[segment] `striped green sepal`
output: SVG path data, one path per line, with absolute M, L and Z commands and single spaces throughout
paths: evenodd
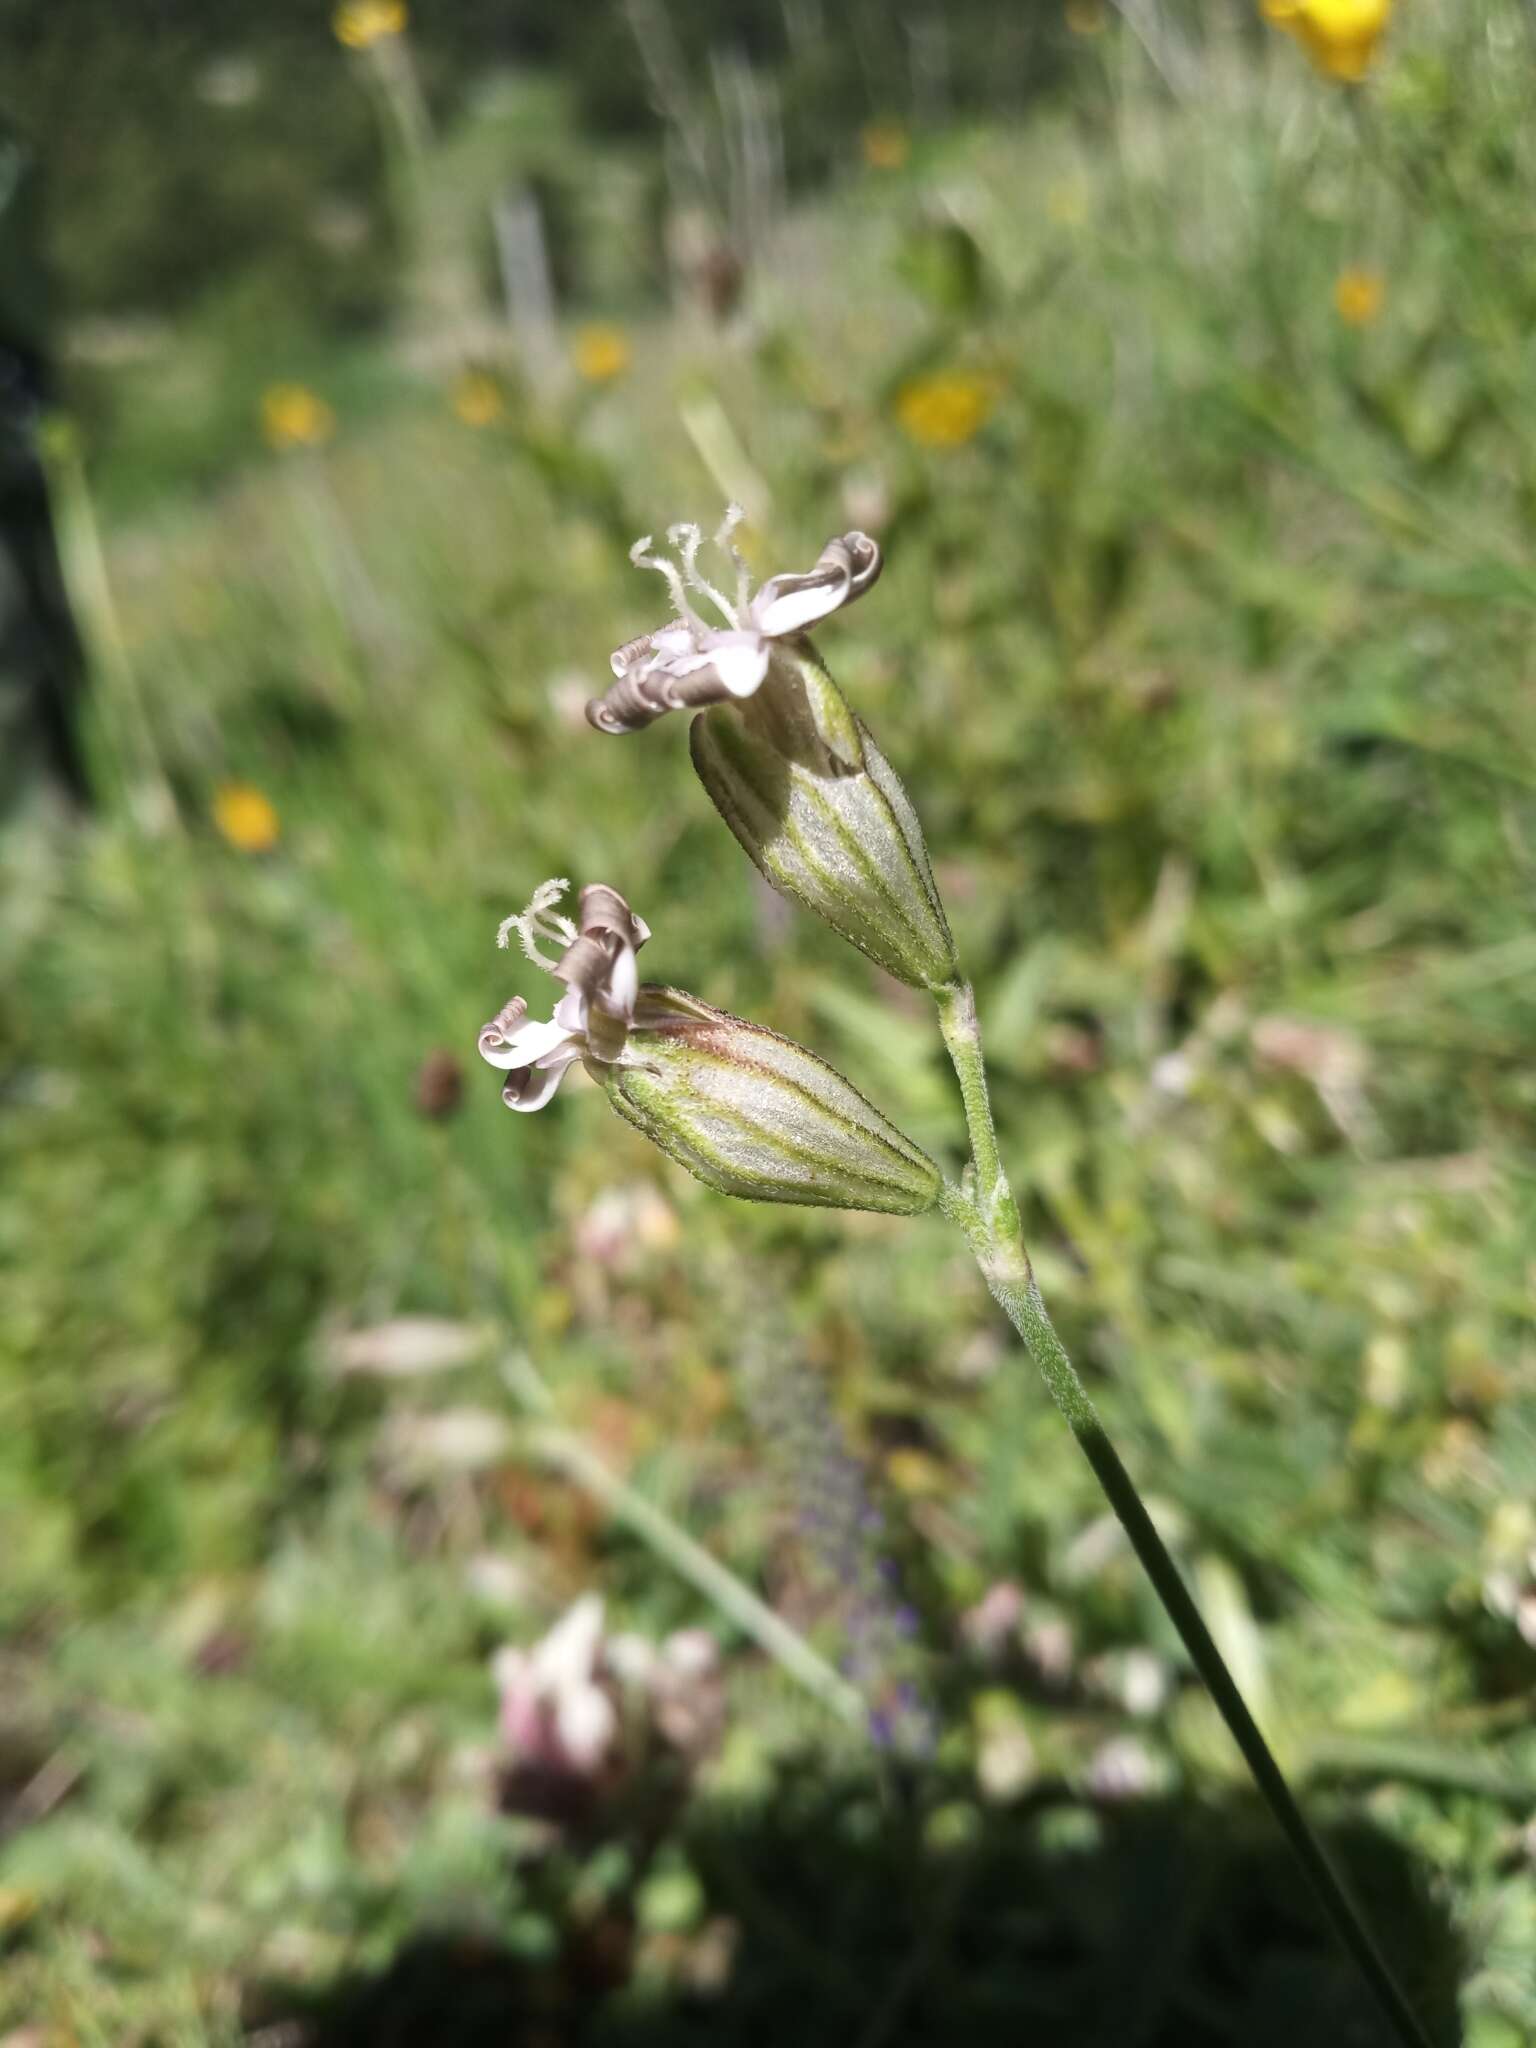
M 605 1068 L 589 1065 L 621 1115 L 698 1178 L 721 1192 L 753 1199 L 904 1214 L 929 1211 L 939 1199 L 941 1177 L 935 1164 L 831 1066 L 793 1041 L 669 988 L 645 987 L 640 994 L 623 1062 Z
M 775 648 L 769 676 L 756 695 L 741 703 L 716 705 L 694 720 L 690 742 L 694 766 L 716 806 L 744 849 L 772 885 L 817 914 L 889 972 L 913 986 L 936 989 L 959 978 L 954 947 L 916 814 L 895 773 L 805 640 Z

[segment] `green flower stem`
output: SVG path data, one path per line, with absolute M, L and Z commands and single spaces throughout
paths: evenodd
M 1333 1929 L 1358 1966 L 1403 2048 L 1430 2048 L 1429 2040 L 1301 1810 L 1103 1424 L 1048 1315 L 1022 1240 L 1015 1206 L 1001 1166 L 990 1108 L 973 992 L 961 983 L 939 993 L 943 1031 L 960 1084 L 973 1151 L 974 1182 L 944 1190 L 943 1210 L 963 1228 L 991 1292 L 1017 1330 L 1089 1463 L 1273 1815 L 1300 1862 Z
M 997 1144 L 983 1057 L 974 993 L 969 983 L 957 981 L 936 992 L 943 1035 L 959 1081 L 972 1150 L 976 1184 L 975 1192 L 985 1212 L 992 1210 L 1000 1191 L 1010 1202 Z
M 79 436 L 73 421 L 59 412 L 45 422 L 38 439 L 58 540 L 61 571 L 74 616 L 81 622 L 86 651 L 97 680 L 113 748 L 108 770 L 126 793 L 140 822 L 148 821 L 156 831 L 175 829 L 180 822 L 116 605 Z

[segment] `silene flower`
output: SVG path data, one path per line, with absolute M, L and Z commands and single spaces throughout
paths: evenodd
M 565 984 L 566 990 L 546 1023 L 529 1019 L 527 1000 L 515 996 L 479 1034 L 479 1053 L 490 1064 L 511 1074 L 502 1095 L 508 1106 L 525 1112 L 539 1109 L 551 1099 L 569 1067 L 579 1061 L 614 1062 L 623 1056 L 638 994 L 637 953 L 651 933 L 616 891 L 600 883 L 582 889 L 577 924 L 554 909 L 569 885 L 563 878 L 542 883 L 525 910 L 502 923 L 497 942 L 505 948 L 515 929 L 527 957 Z M 556 958 L 541 949 L 540 941 L 562 948 Z
M 503 1811 L 559 1823 L 583 1822 L 642 1769 L 654 1774 L 661 1764 L 686 1767 L 679 1791 L 686 1789 L 686 1776 L 716 1746 L 724 1724 L 724 1693 L 714 1639 L 700 1629 L 678 1630 L 659 1644 L 633 1633 L 609 1634 L 602 1598 L 589 1592 L 580 1597 L 536 1645 L 499 1651 L 492 1666 L 500 1701 L 501 1764 L 497 1800 Z
M 822 663 L 808 630 L 871 590 L 882 569 L 881 550 L 869 535 L 855 529 L 829 540 L 812 570 L 771 576 L 756 590 L 734 539 L 741 508 L 732 506 L 715 541 L 734 568 L 734 591 L 729 597 L 700 569 L 701 528 L 688 522 L 669 529 L 676 562 L 654 550 L 650 536 L 636 544 L 631 559 L 665 577 L 676 619 L 618 649 L 610 659 L 617 682 L 586 707 L 589 721 L 603 733 L 633 733 L 672 710 L 699 709 L 689 735 L 693 764 L 723 819 L 769 883 L 813 911 L 892 974 L 916 987 L 943 987 L 958 974 L 952 941 L 914 809 L 895 772 Z
M 650 931 L 615 890 L 600 884 L 582 889 L 576 923 L 554 909 L 568 884 L 557 879 L 541 884 L 528 908 L 502 925 L 501 943 L 516 929 L 528 956 L 566 986 L 548 1021 L 530 1020 L 526 1000 L 515 997 L 480 1033 L 481 1057 L 508 1075 L 502 1098 L 514 1110 L 535 1111 L 551 1099 L 568 1069 L 579 1063 L 600 1083 L 617 1113 L 708 1186 L 745 1198 L 903 1214 L 922 1213 L 937 1204 L 942 1180 L 932 1161 L 823 1059 L 771 1030 L 713 1008 L 677 988 L 639 984 L 635 957 Z
M 619 1734 L 618 1714 L 611 1695 L 600 1680 L 600 1668 L 604 1638 L 604 1603 L 593 1593 L 580 1598 L 532 1650 L 504 1649 L 493 1667 L 501 1698 L 501 1725 L 504 1740 L 520 1762 L 578 1774 L 591 1773 L 601 1767 Z
M 1367 75 L 1378 43 L 1390 20 L 1392 0 L 1262 0 L 1264 16 L 1285 32 L 1292 35 L 1318 70 L 1343 83 L 1360 83 Z
M 674 621 L 617 649 L 610 659 L 616 682 L 603 697 L 587 704 L 587 717 L 596 728 L 607 733 L 632 733 L 670 711 L 754 696 L 768 675 L 772 643 L 796 637 L 872 588 L 883 565 L 878 544 L 857 530 L 829 541 L 809 573 L 773 575 L 752 594 L 750 572 L 733 539 L 743 511 L 733 504 L 715 541 L 735 565 L 735 591 L 729 599 L 697 566 L 703 533 L 695 523 L 674 524 L 667 537 L 680 554 L 680 565 L 653 550 L 652 536 L 644 536 L 631 551 L 631 561 L 665 577 L 677 616 Z M 695 599 L 712 607 L 722 622 L 718 625 L 696 608 Z

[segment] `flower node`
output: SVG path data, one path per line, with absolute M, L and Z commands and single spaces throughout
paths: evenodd
M 542 1107 L 554 1095 L 568 1068 L 579 1060 L 614 1061 L 623 1054 L 639 986 L 634 956 L 651 934 L 618 892 L 604 885 L 588 885 L 581 893 L 577 923 L 553 909 L 569 885 L 559 877 L 539 885 L 527 907 L 500 926 L 497 943 L 504 947 L 516 929 L 527 957 L 566 985 L 549 1021 L 529 1021 L 527 1001 L 516 996 L 481 1031 L 477 1045 L 484 1060 L 511 1075 L 502 1096 L 509 1107 L 528 1112 Z M 540 940 L 562 949 L 553 957 L 541 949 Z

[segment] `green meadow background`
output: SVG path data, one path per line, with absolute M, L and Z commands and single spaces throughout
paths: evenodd
M 1051 1404 L 942 1223 L 756 1208 L 711 1195 L 646 1147 L 578 1074 L 539 1116 L 509 1116 L 474 1037 L 509 995 L 548 987 L 494 935 L 547 875 L 613 882 L 652 926 L 647 971 L 812 1044 L 946 1163 L 963 1127 L 925 1006 L 756 882 L 689 770 L 683 719 L 608 740 L 581 719 L 614 646 L 660 621 L 662 586 L 626 560 L 634 538 L 744 502 L 756 570 L 800 569 L 848 525 L 879 533 L 885 577 L 819 644 L 915 797 L 982 1013 L 1004 1146 L 1046 1298 L 1271 1737 L 1441 2041 L 1515 2048 L 1536 2030 L 1536 1065 L 1536 16 L 1516 1 L 1401 0 L 1362 86 L 1340 86 L 1246 6 L 428 5 L 397 35 L 348 51 L 321 7 L 111 9 L 12 2 L 0 19 L 0 103 L 37 152 L 60 393 L 39 435 L 91 678 L 83 729 L 98 799 L 83 817 L 22 786 L 0 822 L 0 2032 L 3 2047 L 599 2042 L 1225 2044 L 1379 2041 Z M 687 1783 L 551 1834 L 497 1810 L 496 1648 L 530 1643 L 594 1588 L 618 1627 L 711 1630 L 721 1650 L 723 1733 Z M 843 1717 L 751 1637 L 754 1593 L 861 1694 Z M 701 1587 L 691 1540 L 734 1576 L 724 1596 Z M 853 1516 L 851 1567 L 823 1539 Z

